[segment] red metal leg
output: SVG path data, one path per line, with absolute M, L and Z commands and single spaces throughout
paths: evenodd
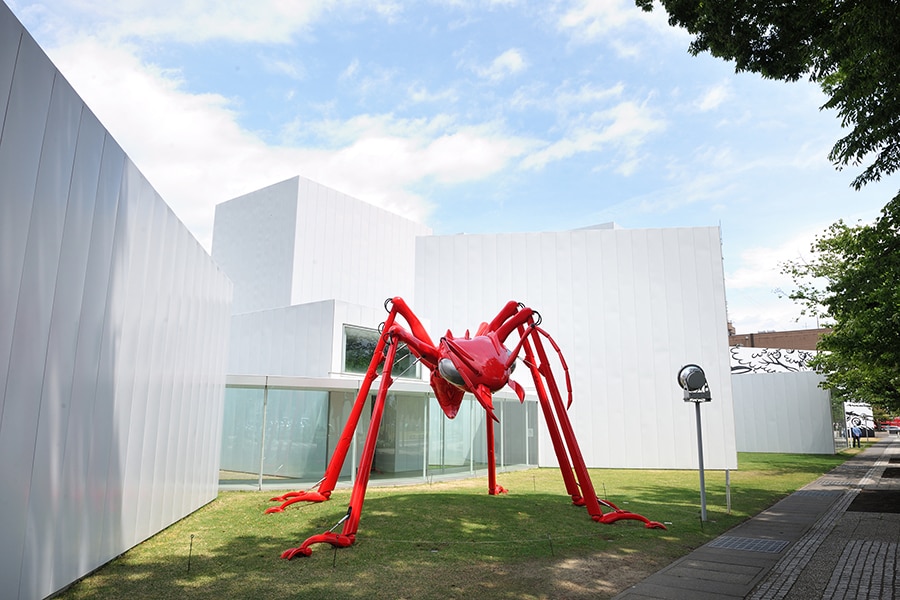
M 573 503 L 580 506 L 584 505 L 583 495 L 573 472 L 565 444 L 562 437 L 552 405 L 548 397 L 544 384 L 544 379 L 534 357 L 531 345 L 526 342 L 523 346 L 526 358 L 525 363 L 531 370 L 539 402 L 557 459 L 567 493 L 571 496 Z M 595 512 L 602 514 L 598 505 Z
M 363 411 L 368 404 L 369 393 L 380 363 L 385 363 L 347 513 L 331 530 L 310 537 L 300 546 L 286 551 L 281 555 L 287 559 L 311 554 L 310 546 L 317 543 L 328 543 L 335 547 L 348 547 L 355 541 L 374 457 L 375 447 L 388 391 L 393 382 L 391 373 L 398 346 L 403 342 L 431 373 L 431 382 L 440 406 L 449 418 L 455 417 L 465 391 L 472 392 L 486 412 L 489 493 L 493 495 L 507 492 L 496 480 L 495 431 L 492 397 L 495 391 L 508 384 L 524 402 L 524 389 L 509 377 L 519 352 L 525 352 L 524 361 L 530 371 L 567 491 L 576 505 L 585 506 L 593 520 L 605 523 L 627 520 L 641 521 L 649 528 L 665 528 L 662 524 L 650 521 L 641 515 L 622 510 L 606 500 L 598 499 L 567 413 L 572 401 L 572 388 L 567 366 L 559 348 L 551 337 L 540 328 L 540 314 L 516 302 L 509 302 L 490 323 L 481 323 L 475 337 L 454 338 L 449 331 L 436 348 L 419 320 L 400 297 L 384 302 L 389 314 L 350 414 L 322 480 L 311 490 L 288 493 L 273 499 L 283 503 L 265 512 L 279 512 L 294 502 L 327 500 L 334 489 L 350 448 Z M 552 345 L 562 365 L 568 394 L 568 403 L 564 403 L 540 336 Z M 520 337 L 511 349 L 503 345 L 514 330 Z M 409 329 L 394 324 L 398 314 L 407 322 Z M 610 509 L 605 515 L 601 506 Z M 334 531 L 342 525 L 340 534 Z
M 532 335 L 531 339 L 540 362 L 537 368 L 546 382 L 549 390 L 549 400 L 542 386 L 537 389 L 545 395 L 543 402 L 547 402 L 555 416 L 553 424 L 548 423 L 548 428 L 554 428 L 558 425 L 565 446 L 557 449 L 557 455 L 568 455 L 571 460 L 571 467 L 574 471 L 575 479 L 581 501 L 577 501 L 573 495 L 573 502 L 580 505 L 585 505 L 589 513 L 594 520 L 599 520 L 603 514 L 598 501 L 570 422 L 567 413 L 551 370 L 542 344 L 538 335 Z M 530 343 L 524 345 L 527 357 L 531 352 Z M 566 472 L 571 472 L 568 461 L 565 465 Z M 534 355 L 530 357 L 533 362 Z
M 548 362 L 546 352 L 537 334 L 540 330 L 535 327 L 531 336 L 540 364 L 535 366 L 534 355 L 528 342 L 523 345 L 528 362 L 535 377 L 535 383 L 542 409 L 546 406 L 544 413 L 568 491 L 573 496 L 573 503 L 585 506 L 593 520 L 607 524 L 622 520 L 637 520 L 643 522 L 647 528 L 666 529 L 661 523 L 651 521 L 643 516 L 620 509 L 610 502 L 598 499 L 588 472 L 564 404 Z M 571 477 L 573 468 L 575 475 L 575 486 L 580 493 L 572 494 L 572 481 Z M 552 403 L 548 399 L 542 383 L 542 379 L 547 382 Z M 612 508 L 612 512 L 604 514 L 600 504 Z M 572 467 L 569 466 L 567 455 L 571 457 Z M 557 426 L 563 435 L 561 440 Z
M 488 471 L 488 490 L 490 495 L 504 494 L 509 491 L 496 483 L 496 477 L 495 435 L 494 433 L 495 421 L 489 416 L 485 418 L 485 423 L 487 435 L 487 449 Z
M 381 381 L 373 410 L 363 452 L 352 491 L 347 514 L 338 524 L 344 523 L 340 534 L 330 531 L 307 538 L 299 547 L 289 549 L 282 553 L 282 558 L 290 559 L 299 556 L 310 556 L 312 551 L 310 546 L 316 543 L 328 543 L 335 547 L 348 547 L 354 543 L 372 467 L 377 438 L 383 415 L 385 401 L 389 388 L 393 382 L 391 378 L 391 371 L 397 348 L 396 342 L 389 346 Z
M 309 490 L 290 492 L 281 496 L 272 497 L 271 501 L 282 502 L 280 506 L 270 508 L 265 511 L 266 514 L 281 512 L 290 505 L 301 501 L 320 502 L 327 500 L 334 489 L 339 478 L 362 414 L 367 402 L 372 383 L 378 376 L 377 370 L 384 357 L 384 348 L 387 336 L 382 335 L 376 345 L 372 358 L 362 381 L 350 414 L 339 438 L 326 470 L 324 477 L 314 486 L 317 490 Z M 397 314 L 401 314 L 414 329 L 424 331 L 421 324 L 402 299 L 395 298 L 387 300 L 385 305 L 392 304 L 382 330 L 385 334 L 393 328 Z

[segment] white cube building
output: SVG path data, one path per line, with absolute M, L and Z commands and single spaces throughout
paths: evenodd
M 731 352 L 733 399 L 736 419 L 736 442 L 738 450 L 744 452 L 773 452 L 815 454 L 833 454 L 840 442 L 843 428 L 836 428 L 833 423 L 831 391 L 819 387 L 825 377 L 811 369 L 809 362 L 817 352 L 806 350 L 733 346 Z
M 434 236 L 428 229 L 299 177 L 221 204 L 216 214 L 212 255 L 236 284 L 229 369 L 235 393 L 257 406 L 254 413 L 265 422 L 262 393 L 248 390 L 272 385 L 274 376 L 280 388 L 346 394 L 362 377 L 347 365 L 349 332 L 375 330 L 384 317 L 383 300 L 403 296 L 436 340 L 449 328 L 457 337 L 492 319 L 508 300 L 519 301 L 542 313 L 544 328 L 559 342 L 575 386 L 571 415 L 586 463 L 591 467 L 696 468 L 698 463 L 694 405 L 685 403 L 675 378 L 682 365 L 695 362 L 705 368 L 714 399 L 702 407 L 706 467 L 714 469 L 737 468 L 720 233 L 717 227 L 625 231 L 610 225 L 563 232 Z M 403 454 L 406 476 L 430 476 L 435 465 L 443 465 L 449 437 L 456 436 L 456 460 L 475 468 L 484 464 L 484 418 L 476 404 L 447 425 L 419 371 L 412 370 L 402 382 L 410 395 L 387 418 L 413 425 L 422 435 L 402 441 L 385 433 L 380 445 L 384 453 Z M 537 416 L 534 394 L 518 414 L 511 394 L 499 396 L 506 411 L 499 426 L 501 464 L 512 465 L 511 455 L 529 465 L 552 466 L 556 460 L 545 425 Z M 325 468 L 325 457 L 344 421 L 324 394 L 313 425 L 308 416 L 281 417 L 294 445 L 322 447 L 313 462 L 291 470 L 283 461 L 262 468 L 260 474 L 315 481 Z M 277 455 L 271 433 L 242 439 L 246 409 L 226 406 L 226 454 Z M 517 381 L 533 389 L 527 369 L 520 369 Z M 300 419 L 307 424 L 305 435 L 292 426 Z
M 511 298 L 538 310 L 544 318 L 542 327 L 557 339 L 568 363 L 575 395 L 570 414 L 588 466 L 598 467 L 657 468 L 695 468 L 698 463 L 693 406 L 685 405 L 675 377 L 683 364 L 694 363 L 704 367 L 714 399 L 701 408 L 706 467 L 714 469 L 735 469 L 736 463 L 721 243 L 718 228 L 629 230 L 614 228 L 591 228 L 572 231 L 517 234 L 435 236 L 418 239 L 415 306 L 434 323 L 459 333 L 489 319 Z M 541 427 L 539 465 L 552 464 L 554 451 Z

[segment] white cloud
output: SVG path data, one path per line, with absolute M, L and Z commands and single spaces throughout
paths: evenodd
M 728 298 L 729 318 L 740 332 L 750 333 L 759 331 L 801 329 L 817 326 L 815 319 L 801 315 L 801 307 L 786 297 L 795 286 L 790 276 L 781 273 L 781 266 L 788 261 L 800 261 L 810 257 L 809 249 L 816 236 L 825 230 L 826 224 L 807 228 L 775 246 L 757 246 L 748 248 L 739 254 L 736 267 L 725 275 Z
M 307 75 L 306 69 L 304 65 L 298 61 L 288 61 L 275 58 L 271 59 L 263 59 L 263 65 L 266 70 L 272 73 L 285 76 L 293 80 L 300 81 L 306 79 Z
M 286 43 L 294 36 L 303 31 L 334 2 L 326 0 L 309 0 L 298 2 L 285 2 L 281 0 L 258 0 L 252 4 L 231 0 L 188 0 L 179 2 L 160 0 L 122 0 L 115 2 L 100 0 L 60 0 L 42 17 L 55 20 L 54 26 L 60 35 L 73 35 L 89 26 L 89 31 L 107 40 L 121 40 L 133 37 L 194 43 L 217 39 L 244 42 Z
M 459 94 L 454 88 L 447 88 L 437 91 L 432 91 L 420 84 L 412 84 L 408 90 L 408 97 L 411 103 L 454 103 L 459 99 Z
M 237 124 L 237 114 L 229 99 L 217 94 L 192 94 L 183 90 L 178 75 L 141 63 L 127 46 L 108 46 L 93 38 L 50 50 L 51 57 L 89 106 L 166 201 L 205 247 L 209 249 L 215 204 L 298 174 L 421 222 L 427 219 L 432 207 L 427 200 L 407 190 L 423 177 L 449 184 L 481 179 L 508 166 L 510 161 L 524 154 L 535 142 L 507 135 L 497 124 L 461 126 L 445 113 L 419 119 L 398 119 L 390 115 L 359 115 L 347 120 L 302 124 L 310 131 L 318 133 L 328 143 L 323 147 L 271 146 Z
M 577 0 L 573 2 L 564 4 L 565 8 L 556 17 L 556 24 L 558 29 L 570 36 L 573 42 L 580 44 L 608 43 L 618 56 L 624 58 L 633 58 L 645 55 L 649 46 L 654 45 L 659 39 L 675 40 L 685 48 L 688 38 L 685 31 L 668 25 L 668 14 L 658 6 L 651 12 L 646 12 L 637 7 L 632 0 Z M 638 35 L 626 36 L 622 34 L 627 30 Z
M 609 123 L 604 132 L 604 139 L 630 146 L 640 145 L 648 134 L 659 131 L 665 128 L 665 122 L 655 116 L 655 113 L 644 104 L 639 104 L 632 101 L 626 101 L 618 104 L 612 108 L 595 114 L 591 119 L 604 123 Z
M 359 60 L 354 58 L 350 63 L 339 75 L 339 80 L 352 80 L 355 76 L 359 69 Z
M 716 109 L 729 99 L 731 95 L 730 86 L 728 81 L 724 81 L 707 89 L 695 103 L 696 108 L 702 112 L 707 112 Z
M 41 18 L 43 28 L 53 30 L 59 35 L 75 36 L 87 31 L 107 40 L 121 40 L 135 37 L 150 40 L 196 43 L 218 40 L 246 43 L 288 44 L 299 35 L 310 35 L 312 26 L 333 11 L 341 10 L 352 19 L 361 19 L 370 14 L 389 23 L 397 20 L 404 11 L 404 4 L 395 0 L 256 0 L 249 2 L 237 0 L 120 0 L 113 2 L 103 0 L 53 0 L 51 10 L 37 4 L 29 4 L 15 12 Z
M 788 298 L 780 296 L 770 289 L 738 290 L 727 289 L 728 319 L 734 326 L 737 333 L 754 333 L 766 331 L 784 331 L 817 328 L 822 324 L 813 317 L 800 314 L 801 307 Z
M 588 83 L 574 86 L 567 80 L 550 92 L 546 92 L 543 84 L 533 82 L 514 91 L 508 103 L 509 107 L 519 111 L 535 109 L 556 113 L 564 122 L 570 114 L 581 115 L 586 109 L 595 110 L 597 106 L 607 104 L 612 100 L 622 97 L 626 87 L 622 82 L 609 86 L 600 86 Z
M 606 87 L 589 84 L 584 84 L 574 90 L 570 90 L 564 87 L 559 89 L 553 96 L 553 100 L 557 107 L 565 109 L 577 108 L 588 105 L 592 105 L 622 96 L 625 89 L 624 84 L 620 82 L 610 87 Z
M 789 289 L 792 284 L 790 277 L 780 273 L 780 265 L 786 261 L 795 260 L 802 260 L 803 256 L 808 254 L 809 247 L 814 237 L 820 230 L 814 232 L 808 232 L 793 238 L 777 247 L 755 247 L 749 248 L 740 253 L 739 266 L 733 271 L 726 274 L 726 281 L 729 289 L 740 289 L 764 287 L 774 289 Z
M 516 49 L 509 49 L 498 56 L 487 67 L 475 67 L 474 70 L 478 76 L 495 82 L 504 79 L 509 76 L 517 74 L 525 70 L 527 64 L 520 50 Z
M 94 39 L 85 39 L 77 43 L 50 50 L 51 57 L 82 98 L 178 215 L 207 248 L 209 244 L 214 204 L 230 197 L 294 174 L 289 167 L 290 157 L 266 146 L 260 139 L 236 125 L 236 115 L 227 98 L 213 94 L 190 94 L 182 91 L 176 73 L 166 72 L 140 63 L 126 47 L 105 45 Z
M 558 23 L 559 28 L 571 32 L 573 36 L 586 40 L 596 40 L 602 37 L 611 30 L 619 28 L 631 20 L 639 16 L 641 12 L 634 4 L 625 0 L 581 0 L 573 3 L 573 7 L 560 16 Z
M 521 166 L 526 169 L 541 169 L 551 162 L 562 160 L 580 153 L 599 151 L 608 146 L 620 148 L 627 152 L 624 161 L 618 169 L 622 174 L 633 173 L 636 167 L 635 153 L 648 134 L 665 129 L 665 122 L 655 116 L 653 111 L 646 106 L 632 101 L 623 101 L 608 109 L 592 113 L 588 118 L 580 122 L 570 124 L 569 134 L 557 141 L 526 157 Z

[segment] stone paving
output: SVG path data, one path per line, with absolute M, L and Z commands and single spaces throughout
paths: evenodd
M 900 542 L 900 436 L 884 438 L 832 471 L 759 514 L 618 595 L 615 600 L 744 598 L 758 600 L 900 599 L 900 578 L 897 547 Z

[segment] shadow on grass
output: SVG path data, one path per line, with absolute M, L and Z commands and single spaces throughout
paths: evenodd
M 732 514 L 725 514 L 724 473 L 707 473 L 708 523 L 699 522 L 698 474 L 681 471 L 650 471 L 590 470 L 597 494 L 630 511 L 667 524 L 667 531 L 645 529 L 641 522 L 625 521 L 606 526 L 592 521 L 585 508 L 571 505 L 558 470 L 544 469 L 501 474 L 498 481 L 511 490 L 508 495 L 488 496 L 481 478 L 444 485 L 369 489 L 354 546 L 337 550 L 323 544 L 314 545 L 312 557 L 280 560 L 280 552 L 333 527 L 346 512 L 351 490 L 337 490 L 327 503 L 294 505 L 282 514 L 264 515 L 270 493 L 224 492 L 218 499 L 85 578 L 59 597 L 68 599 L 139 598 L 460 598 L 478 596 L 497 598 L 602 598 L 611 596 L 774 503 L 784 495 L 844 461 L 846 457 L 766 456 L 741 458 L 740 469 L 732 474 Z
M 259 597 L 434 598 L 484 596 L 503 598 L 558 598 L 563 588 L 575 590 L 570 596 L 605 597 L 649 574 L 657 563 L 640 558 L 664 535 L 673 540 L 672 533 L 644 529 L 641 523 L 627 521 L 608 526 L 593 522 L 583 507 L 574 507 L 565 495 L 534 492 L 495 496 L 468 491 L 409 494 L 378 491 L 366 500 L 356 545 L 339 551 L 322 544 L 315 545 L 312 557 L 288 561 L 278 558 L 282 550 L 299 545 L 306 537 L 328 529 L 345 513 L 348 494 L 336 494 L 330 502 L 273 515 L 261 514 L 268 504 L 262 494 L 243 493 L 236 519 L 244 530 L 236 534 L 228 523 L 215 522 L 224 512 L 212 506 L 177 524 L 72 587 L 62 598 L 232 598 Z M 244 529 L 243 513 L 249 505 L 257 515 L 256 531 Z M 191 535 L 195 535 L 190 557 L 188 551 Z M 624 573 L 631 573 L 631 579 L 621 580 Z M 625 563 L 638 559 L 638 567 Z

